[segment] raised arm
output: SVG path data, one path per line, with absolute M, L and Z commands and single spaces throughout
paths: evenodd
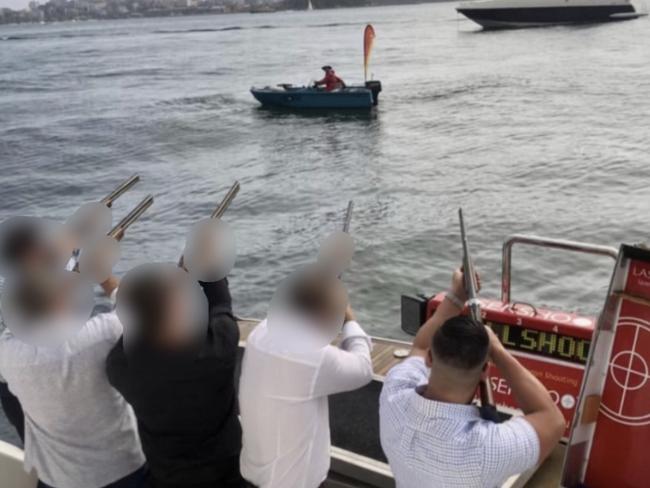
M 199 282 L 208 300 L 209 314 L 208 341 L 213 347 L 218 349 L 219 353 L 230 360 L 235 361 L 237 356 L 239 339 L 240 338 L 239 329 L 236 319 L 232 311 L 232 302 L 227 277 L 221 280 L 214 282 Z
M 323 358 L 314 386 L 313 397 L 319 397 L 354 390 L 364 386 L 372 380 L 373 369 L 371 355 L 371 339 L 358 324 L 350 307 L 348 307 L 342 332 L 342 336 L 339 348 L 328 346 L 325 350 Z
M 452 276 L 452 281 L 450 291 L 431 317 L 421 326 L 416 336 L 412 346 L 411 355 L 425 357 L 432 343 L 433 336 L 438 328 L 447 320 L 460 314 L 464 306 L 466 299 L 466 295 L 464 287 L 463 276 L 461 269 L 456 269 Z
M 232 315 L 232 300 L 229 290 L 229 286 L 227 278 L 214 282 L 199 282 L 208 300 L 208 303 L 211 320 L 214 315 L 225 314 Z
M 538 462 L 543 461 L 552 451 L 558 443 L 564 433 L 565 427 L 564 417 L 541 382 L 529 371 L 521 365 L 501 343 L 494 333 L 488 327 L 488 332 L 490 336 L 491 348 L 490 355 L 492 361 L 506 380 L 511 389 L 520 408 L 525 414 L 524 418 L 531 424 L 537 434 L 540 444 L 540 456 Z

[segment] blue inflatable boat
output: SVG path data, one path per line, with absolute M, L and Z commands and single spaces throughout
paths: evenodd
M 251 94 L 265 107 L 281 107 L 295 109 L 369 109 L 378 104 L 378 97 L 382 84 L 378 81 L 367 81 L 365 85 L 348 87 L 328 92 L 321 88 L 307 87 L 300 87 L 287 84 L 279 85 L 277 87 L 251 88 Z

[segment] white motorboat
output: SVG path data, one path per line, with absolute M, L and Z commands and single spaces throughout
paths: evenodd
M 457 11 L 487 29 L 536 27 L 550 25 L 607 22 L 633 19 L 648 14 L 647 5 L 641 0 L 479 0 L 460 3 Z

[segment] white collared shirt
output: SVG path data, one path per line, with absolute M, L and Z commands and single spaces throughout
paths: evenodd
M 508 477 L 525 471 L 535 466 L 539 458 L 540 448 L 538 436 L 530 423 L 520 416 L 502 423 L 494 423 L 480 418 L 478 407 L 434 401 L 424 398 L 417 388 L 428 383 L 430 373 L 422 357 L 411 357 L 390 370 L 385 379 L 380 399 L 380 434 L 382 447 L 390 463 L 398 488 L 493 488 L 502 484 Z
M 372 380 L 371 340 L 355 321 L 344 324 L 340 349 L 330 345 L 316 349 L 287 348 L 284 340 L 267 327 L 267 321 L 263 321 L 253 331 L 247 341 L 240 382 L 239 397 L 243 436 L 243 447 L 241 455 L 241 473 L 247 480 L 260 488 L 316 488 L 325 480 L 330 466 L 330 443 L 328 395 L 360 388 Z
M 6 380 L 10 390 L 20 400 L 25 416 L 25 468 L 28 472 L 34 467 L 40 479 L 49 485 L 61 488 L 97 488 L 107 485 L 136 471 L 145 461 L 140 445 L 135 418 L 131 408 L 117 391 L 109 384 L 105 371 L 107 354 L 122 334 L 122 326 L 115 313 L 99 314 L 89 320 L 76 335 L 57 347 L 39 347 L 22 342 L 6 329 L 0 336 L 0 371 Z

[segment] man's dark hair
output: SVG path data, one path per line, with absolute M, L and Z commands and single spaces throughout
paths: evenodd
M 43 230 L 39 223 L 38 219 L 27 217 L 14 218 L 6 224 L 7 228 L 0 240 L 0 262 L 11 266 L 20 265 L 24 258 L 43 245 Z
M 458 316 L 449 319 L 437 330 L 433 337 L 432 344 L 432 349 L 434 356 L 447 365 L 457 369 L 466 370 L 471 370 L 483 365 L 487 358 L 490 340 L 483 324 L 479 324 L 469 317 L 463 316 Z
M 157 269 L 143 269 L 125 280 L 118 290 L 118 301 L 122 301 L 128 311 L 132 327 L 137 327 L 136 334 L 141 338 L 148 340 L 155 339 L 166 314 L 165 304 L 168 299 L 172 286 Z

